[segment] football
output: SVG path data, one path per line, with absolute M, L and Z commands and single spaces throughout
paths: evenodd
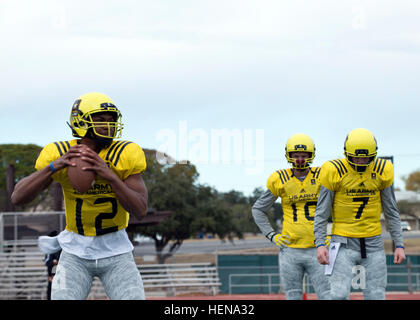
M 76 163 L 76 166 L 69 166 L 67 169 L 67 173 L 69 180 L 71 184 L 78 192 L 83 193 L 87 192 L 92 186 L 94 182 L 95 178 L 95 172 L 91 171 L 86 171 L 82 170 L 83 167 L 90 166 L 88 162 L 83 160 L 79 157 L 71 159 Z

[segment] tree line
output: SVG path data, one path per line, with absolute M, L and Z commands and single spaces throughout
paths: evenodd
M 199 172 L 191 162 L 170 164 L 162 164 L 157 161 L 156 150 L 144 149 L 147 163 L 147 170 L 142 174 L 147 187 L 149 196 L 149 208 L 158 211 L 169 211 L 173 213 L 157 225 L 130 228 L 130 237 L 133 238 L 137 235 L 147 236 L 154 240 L 158 261 L 162 263 L 176 252 L 185 240 L 203 235 L 217 237 L 221 239 L 232 241 L 235 237 L 242 238 L 245 233 L 260 233 L 252 218 L 251 207 L 264 190 L 257 187 L 249 197 L 238 191 L 220 192 L 211 186 L 198 183 Z M 0 148 L 0 157 L 2 165 L 0 165 L 0 212 L 11 211 L 57 211 L 56 197 L 57 185 L 53 184 L 29 204 L 10 209 L 9 195 L 11 182 L 7 183 L 8 171 L 13 170 L 14 178 L 13 185 L 21 179 L 35 171 L 34 165 L 42 147 L 32 144 L 2 144 Z M 275 203 L 269 215 L 269 219 L 273 224 L 283 216 L 280 203 Z
M 194 238 L 200 235 L 208 235 L 231 241 L 236 237 L 243 238 L 245 233 L 260 233 L 252 218 L 251 207 L 264 190 L 257 187 L 249 197 L 238 191 L 220 192 L 211 186 L 198 183 L 199 172 L 193 163 L 160 164 L 156 156 L 156 150 L 144 149 L 147 163 L 147 169 L 142 175 L 148 189 L 149 197 L 149 208 L 158 211 L 169 211 L 173 213 L 157 225 L 130 228 L 130 237 L 133 238 L 137 235 L 147 236 L 154 240 L 158 261 L 162 262 L 175 253 L 186 239 Z M 2 144 L 0 148 L 0 212 L 11 211 L 56 211 L 62 206 L 62 202 L 57 202 L 57 194 L 60 190 L 57 184 L 53 184 L 29 204 L 15 208 L 11 205 L 9 198 L 14 185 L 21 179 L 35 171 L 34 164 L 43 147 L 33 144 Z M 406 190 L 420 192 L 420 168 L 404 178 Z M 276 202 L 268 215 L 272 225 L 281 220 L 282 216 L 281 204 Z M 401 202 L 398 207 L 406 213 L 411 214 L 413 209 L 411 204 Z M 12 173 L 15 181 L 9 181 Z

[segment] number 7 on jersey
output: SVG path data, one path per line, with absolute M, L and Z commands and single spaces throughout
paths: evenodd
M 356 214 L 355 219 L 360 219 L 364 209 L 369 200 L 369 197 L 355 197 L 357 198 L 353 198 L 353 202 L 362 202 L 358 209 L 357 213 Z

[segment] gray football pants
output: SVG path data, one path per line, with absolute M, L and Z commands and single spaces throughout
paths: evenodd
M 324 272 L 324 266 L 317 261 L 316 248 L 292 248 L 286 247 L 280 249 L 280 270 L 282 283 L 285 291 L 287 300 L 301 300 L 303 297 L 303 281 L 304 273 L 308 274 L 310 281 L 314 288 L 318 298 L 324 300 L 329 299 L 329 284 L 328 279 Z
M 366 258 L 362 259 L 360 251 L 346 248 L 342 246 L 339 249 L 330 279 L 331 293 L 331 298 L 335 300 L 340 300 L 349 299 L 352 285 L 356 289 L 362 289 L 365 300 L 384 300 L 387 281 L 387 269 L 385 252 L 382 250 L 367 253 Z
M 144 300 L 145 296 L 143 284 L 141 277 L 131 252 L 96 260 L 89 260 L 80 258 L 72 254 L 62 251 L 53 282 L 51 300 L 84 300 L 88 297 L 91 287 L 93 278 L 96 276 L 100 279 L 109 298 L 114 300 Z

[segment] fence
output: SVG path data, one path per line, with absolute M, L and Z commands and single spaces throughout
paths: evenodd
M 231 294 L 256 294 L 279 293 L 284 293 L 283 287 L 281 281 L 280 272 L 278 262 L 278 256 L 272 255 L 218 255 L 218 270 L 222 285 L 220 289 L 222 293 Z M 393 265 L 393 256 L 389 255 L 387 258 L 387 291 L 409 292 L 420 291 L 420 255 L 407 255 L 407 259 L 402 265 Z M 310 282 L 309 278 L 305 277 L 303 283 L 306 293 L 315 293 L 314 289 Z M 362 289 L 353 288 L 351 292 L 360 292 Z
M 197 294 L 214 295 L 218 293 L 239 294 L 271 294 L 284 293 L 278 265 L 267 265 L 276 260 L 277 256 L 266 256 L 262 259 L 255 256 L 241 255 L 239 260 L 238 256 L 233 256 L 231 262 L 239 262 L 243 265 L 227 266 L 219 260 L 219 266 L 208 263 L 177 263 L 162 265 L 151 264 L 139 266 L 147 296 L 172 296 L 186 294 Z M 25 246 L 26 251 L 13 251 L 0 253 L 0 299 L 46 299 L 47 274 L 43 254 L 30 246 Z M 387 292 L 413 292 L 420 291 L 420 264 L 418 263 L 420 256 L 408 256 L 405 265 L 388 265 L 388 279 Z M 95 277 L 89 299 L 105 299 L 106 295 L 102 285 Z M 315 292 L 309 280 L 306 276 L 303 281 L 306 294 Z M 249 265 L 256 261 L 263 262 L 263 265 Z M 362 290 L 353 288 L 351 292 L 359 292 Z M 228 261 L 230 256 L 226 257 Z
M 36 251 L 32 252 L 14 252 L 0 253 L 0 299 L 46 299 L 47 283 L 47 270 L 44 262 L 44 255 L 39 252 Z
M 8 250 L 10 246 L 16 244 L 20 245 L 25 244 L 25 241 L 34 242 L 39 236 L 47 234 L 54 230 L 59 231 L 63 230 L 65 226 L 65 217 L 64 212 L 58 211 L 60 212 L 4 212 L 0 213 L 0 253 L 4 250 Z
M 182 294 L 193 294 L 216 295 L 221 284 L 218 277 L 217 268 L 209 263 L 185 263 L 183 264 L 143 265 L 138 267 L 142 277 L 145 290 L 148 297 L 155 296 L 172 296 Z M 39 252 L 36 251 L 32 252 L 6 252 L 0 253 L 0 299 L 24 299 L 39 300 L 46 299 L 47 279 L 47 271 L 44 262 L 44 255 Z M 106 299 L 107 296 L 99 278 L 94 278 L 88 299 Z
M 229 274 L 229 282 L 228 286 L 230 295 L 234 293 L 234 288 L 246 288 L 248 289 L 257 288 L 261 290 L 261 288 L 267 288 L 267 292 L 264 292 L 269 294 L 282 292 L 281 286 L 281 282 L 278 273 L 255 274 L 249 273 L 251 274 L 236 274 L 232 273 L 234 274 Z M 260 280 L 263 279 L 262 284 L 259 280 Z
M 230 273 L 228 276 L 228 294 L 242 294 L 246 293 L 250 294 L 261 293 L 273 294 L 284 293 L 283 287 L 279 273 Z M 420 290 L 420 265 L 411 265 L 404 271 L 397 271 L 404 269 L 399 266 L 388 266 L 388 281 L 386 291 L 389 292 L 407 292 L 412 293 Z M 303 281 L 304 292 L 309 293 L 313 293 L 315 292 L 309 278 L 305 274 Z M 351 292 L 359 292 L 362 290 L 353 288 Z M 231 269 L 231 271 L 235 269 L 242 270 L 239 266 L 238 268 Z
M 256 255 L 244 254 L 217 254 L 216 259 L 216 266 L 210 264 L 194 265 L 189 262 L 188 266 L 172 263 L 173 268 L 160 269 L 155 265 L 156 270 L 148 272 L 142 262 L 139 269 L 142 274 L 147 295 L 176 295 L 194 291 L 209 294 L 222 293 L 239 294 L 280 293 L 284 292 L 279 274 L 278 255 L 272 254 L 260 254 Z M 42 254 L 37 247 L 37 234 L 45 234 L 43 229 L 48 222 L 48 230 L 54 229 L 61 230 L 65 224 L 63 213 L 58 213 L 20 213 L 0 214 L 0 298 L 9 298 L 13 293 L 15 298 L 36 299 L 44 299 L 46 294 L 47 276 Z M 413 292 L 420 291 L 420 255 L 408 255 L 405 263 L 401 265 L 393 265 L 393 258 L 390 254 L 387 258 L 388 274 L 388 282 L 387 291 Z M 90 298 L 106 298 L 101 282 L 96 279 L 93 284 Z M 23 221 L 27 221 L 33 227 L 34 239 L 25 239 L 21 234 L 28 234 L 27 230 L 19 229 L 18 224 Z M 304 278 L 304 284 L 306 293 L 315 293 L 308 278 Z M 186 283 L 192 284 L 187 288 Z

